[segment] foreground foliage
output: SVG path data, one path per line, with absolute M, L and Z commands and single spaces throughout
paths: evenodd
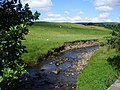
M 77 90 L 105 90 L 119 77 L 120 71 L 117 69 L 120 64 L 116 66 L 115 63 L 119 61 L 115 59 L 117 55 L 118 57 L 119 53 L 118 53 L 114 50 L 112 49 L 108 51 L 107 47 L 104 47 L 94 53 L 92 57 L 85 68 L 80 74 L 78 78 L 77 85 Z
M 39 13 L 37 11 L 35 15 L 36 16 L 32 15 L 32 13 L 27 3 L 24 7 L 23 7 L 20 0 L 4 0 L 3 3 L 0 3 L 0 89 L 5 90 L 5 89 L 12 90 L 19 85 L 22 80 L 20 79 L 22 75 L 26 74 L 28 72 L 25 69 L 26 65 L 24 61 L 21 59 L 21 55 L 26 52 L 28 52 L 24 49 L 27 48 L 23 45 L 22 44 L 22 40 L 25 40 L 24 36 L 29 33 L 28 26 L 28 25 L 32 25 L 32 20 L 36 20 L 38 16 Z

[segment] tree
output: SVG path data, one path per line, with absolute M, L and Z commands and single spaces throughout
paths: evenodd
M 34 20 L 40 19 L 38 18 L 40 15 L 40 14 L 37 10 L 34 14 Z
M 108 43 L 111 48 L 114 48 L 118 51 L 120 51 L 120 24 L 115 24 L 117 25 L 112 25 L 111 28 L 113 30 L 110 37 L 107 39 Z
M 22 40 L 25 40 L 24 36 L 28 34 L 29 31 L 28 26 L 32 25 L 34 23 L 31 21 L 38 19 L 40 13 L 37 12 L 34 17 L 31 11 L 28 4 L 27 4 L 23 7 L 21 3 L 21 0 L 5 0 L 1 3 L 0 4 L 0 89 L 12 89 L 12 90 L 19 85 L 19 82 L 21 82 L 21 76 L 27 73 L 27 71 L 25 69 L 26 65 L 24 61 L 22 60 L 21 56 L 22 54 L 28 52 L 24 49 L 27 48 L 22 44 Z

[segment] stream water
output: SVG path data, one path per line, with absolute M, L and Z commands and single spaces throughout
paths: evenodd
M 36 67 L 29 68 L 28 70 L 29 74 L 27 75 L 26 76 L 27 80 L 25 81 L 21 87 L 21 90 L 75 90 L 76 88 L 76 83 L 79 72 L 80 74 L 80 69 L 76 69 L 78 68 L 77 65 L 75 69 L 75 65 L 81 60 L 86 59 L 88 58 L 83 56 L 86 54 L 90 54 L 94 52 L 95 50 L 99 48 L 99 46 L 91 46 L 93 47 L 89 47 L 78 49 L 67 51 L 61 54 L 56 56 L 52 56 L 48 58 L 48 60 L 43 63 L 43 64 Z

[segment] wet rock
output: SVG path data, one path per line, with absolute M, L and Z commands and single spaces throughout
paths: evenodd
M 55 63 L 56 66 L 58 66 L 64 63 L 66 61 L 60 60 L 56 60 Z
M 68 77 L 71 76 L 67 73 L 65 74 L 67 78 Z
M 67 88 L 69 85 L 70 84 L 66 84 Z
M 71 69 L 68 71 L 73 72 L 73 70 Z
M 60 88 L 58 85 L 54 87 L 57 89 Z
M 42 71 L 42 72 L 46 70 L 44 69 L 39 70 Z
M 72 76 L 74 76 L 74 73 L 71 73 Z
M 58 70 L 52 71 L 52 72 L 57 75 L 63 70 L 60 69 L 56 69 Z
M 73 90 L 75 87 L 72 87 Z
M 50 62 L 50 65 L 54 64 L 52 63 L 54 62 Z
M 65 85 L 61 83 L 60 82 L 59 87 L 63 87 Z

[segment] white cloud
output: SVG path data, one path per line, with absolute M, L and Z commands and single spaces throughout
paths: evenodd
M 99 16 L 99 18 L 104 19 L 108 18 L 110 14 L 108 13 L 101 13 Z
M 120 5 L 120 0 L 95 0 L 95 5 L 97 10 L 100 11 L 107 12 L 112 10 L 114 6 Z
M 84 13 L 84 12 L 76 9 L 75 10 L 65 11 L 63 12 L 67 15 L 70 15 L 70 13 L 76 13 L 76 15 L 83 15 Z
M 120 15 L 117 19 L 118 22 L 120 22 Z
M 112 10 L 115 8 L 113 7 L 120 5 L 120 0 L 95 0 L 95 4 L 96 10 L 98 10 L 100 13 L 98 17 L 97 16 L 98 20 L 105 21 L 110 21 L 112 20 L 108 19 Z
M 111 22 L 111 20 L 107 18 L 99 18 L 101 17 L 89 18 L 90 17 L 81 18 L 80 16 L 66 17 L 61 16 L 61 17 L 58 18 L 54 17 L 47 17 L 43 19 L 43 21 L 56 22 Z
M 81 21 L 83 19 L 79 16 L 75 16 L 73 17 L 67 17 L 67 20 L 70 21 Z
M 47 16 L 42 20 L 47 21 L 65 21 L 67 19 L 61 15 L 62 14 L 54 13 L 47 13 Z
M 57 14 L 51 13 L 47 13 L 47 17 L 52 18 L 57 18 L 61 17 L 61 14 Z
M 87 17 L 83 18 L 80 18 L 82 17 L 75 15 L 77 16 L 68 17 L 70 16 L 62 16 L 61 14 L 55 13 L 48 13 L 46 17 L 42 19 L 44 20 L 43 21 L 57 22 L 105 22 L 103 21 L 109 22 L 112 20 L 108 19 L 109 13 L 101 13 L 98 17 L 92 18 Z
M 82 19 L 82 21 L 87 22 L 111 22 L 111 20 L 107 18 L 101 18 L 99 17 L 91 18 L 86 17 Z
M 81 21 L 82 18 L 80 16 L 76 16 L 70 17 L 66 16 L 66 17 L 61 15 L 61 14 L 52 13 L 48 13 L 47 16 L 42 20 L 45 21 L 51 21 L 64 22 L 70 22 L 77 21 Z
M 65 14 L 69 15 L 70 14 L 69 11 L 64 11 Z
M 39 9 L 48 10 L 52 5 L 52 1 L 50 0 L 26 0 L 22 2 L 27 3 L 29 3 L 30 7 L 35 9 Z
M 55 18 L 50 17 L 52 18 L 47 17 L 43 19 L 43 21 L 47 21 L 54 22 L 59 22 L 63 21 L 61 22 L 66 21 L 66 18 L 65 17 Z
M 105 12 L 111 11 L 113 8 L 109 6 L 97 6 L 96 9 L 97 10 Z
M 63 15 L 59 13 L 54 13 L 50 12 L 46 14 L 46 17 L 41 20 L 43 21 L 56 22 L 110 22 L 112 21 L 108 18 L 110 14 L 109 12 L 101 12 L 98 17 L 91 18 L 87 17 L 81 17 L 81 15 L 79 15 L 84 13 L 80 11 L 80 14 L 77 14 L 73 16 L 65 15 L 63 13 Z
M 120 0 L 95 0 L 95 5 L 98 6 L 111 6 L 112 7 L 113 6 L 120 5 Z
M 78 14 L 81 15 L 83 15 L 85 13 L 81 11 L 80 10 Z

